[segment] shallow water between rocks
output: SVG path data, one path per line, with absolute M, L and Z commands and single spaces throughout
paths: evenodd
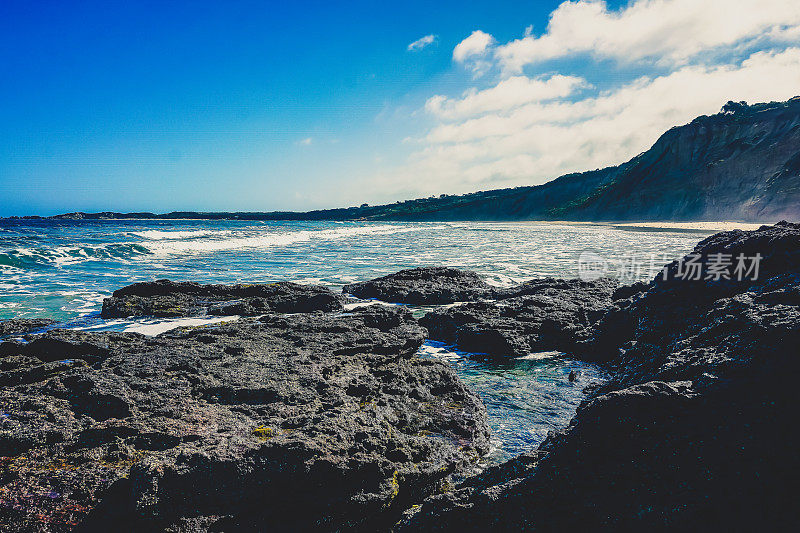
M 483 360 L 479 355 L 462 352 L 435 341 L 427 341 L 418 352 L 418 356 L 447 362 L 455 368 L 462 380 L 480 396 L 487 408 L 491 433 L 491 451 L 484 459 L 484 465 L 497 464 L 537 447 L 547 436 L 548 432 L 562 429 L 568 425 L 580 403 L 586 396 L 584 389 L 589 386 L 603 383 L 608 377 L 600 366 L 570 359 L 556 352 L 547 352 L 501 362 Z M 575 371 L 578 376 L 573 382 L 569 380 L 570 371 Z

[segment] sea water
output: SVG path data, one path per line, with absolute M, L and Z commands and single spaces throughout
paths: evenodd
M 654 277 L 665 263 L 689 253 L 698 241 L 713 232 L 717 225 L 616 225 L 527 222 L 521 223 L 277 222 L 223 221 L 139 221 L 0 220 L 0 318 L 46 317 L 58 319 L 64 327 L 94 330 L 125 330 L 154 335 L 190 320 L 192 324 L 211 322 L 215 319 L 181 319 L 174 321 L 147 319 L 104 321 L 99 316 L 102 299 L 115 290 L 130 283 L 164 278 L 212 283 L 293 281 L 308 284 L 321 284 L 338 291 L 346 283 L 368 279 L 416 266 L 443 265 L 476 270 L 492 284 L 506 287 L 538 276 L 573 277 L 581 275 L 581 257 L 601 258 L 603 272 L 629 283 Z M 427 342 L 418 355 L 441 360 L 453 366 L 465 382 L 482 397 L 489 413 L 493 448 L 486 461 L 494 463 L 535 447 L 553 430 L 565 428 L 585 394 L 584 389 L 607 379 L 603 369 L 556 353 L 536 354 L 498 364 L 435 342 Z M 572 369 L 581 375 L 574 383 L 567 378 Z M 419 316 L 426 309 L 414 309 Z

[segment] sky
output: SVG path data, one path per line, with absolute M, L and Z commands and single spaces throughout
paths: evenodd
M 471 2 L 281 2 L 90 2 L 2 1 L 0 13 L 0 216 L 60 213 L 74 211 L 248 211 L 299 210 L 389 202 L 424 196 L 544 183 L 563 174 L 618 164 L 647 149 L 663 132 L 703 114 L 714 114 L 727 100 L 754 102 L 784 100 L 800 94 L 800 3 L 795 0 L 686 0 Z

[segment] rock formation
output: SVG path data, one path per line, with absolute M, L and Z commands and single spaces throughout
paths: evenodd
M 195 316 L 204 313 L 227 316 L 234 315 L 254 316 L 271 312 L 278 313 L 306 313 L 316 311 L 336 311 L 342 309 L 343 298 L 324 287 L 283 282 L 266 284 L 207 285 L 191 282 L 173 282 L 169 280 L 159 280 L 152 282 L 137 283 L 115 291 L 111 297 L 104 300 L 101 314 L 102 318 L 114 318 L 143 316 L 170 317 Z
M 474 272 L 445 267 L 422 267 L 401 271 L 397 273 L 363 282 L 345 285 L 342 291 L 360 298 L 376 299 L 388 302 L 421 305 L 433 305 L 448 304 L 461 301 L 471 301 L 490 296 L 493 289 L 479 275 Z
M 0 338 L 21 335 L 50 326 L 56 323 L 54 320 L 41 318 L 34 318 L 32 319 L 18 319 L 0 320 Z
M 0 457 L 0 523 L 5 531 L 115 530 L 262 530 L 266 526 L 281 530 L 387 529 L 410 504 L 442 488 L 450 475 L 461 472 L 489 450 L 485 409 L 477 397 L 466 389 L 449 366 L 413 356 L 425 336 L 406 309 L 370 306 L 339 317 L 329 314 L 273 315 L 198 328 L 181 328 L 153 338 L 131 333 L 93 333 L 59 330 L 0 345 Z
M 574 352 L 592 336 L 593 326 L 612 305 L 612 295 L 619 284 L 615 280 L 603 279 L 595 281 L 565 280 L 546 278 L 530 281 L 514 287 L 493 290 L 492 295 L 497 301 L 472 302 L 433 311 L 420 319 L 420 324 L 427 328 L 432 339 L 457 345 L 462 350 L 498 358 L 520 356 L 539 351 L 556 351 Z
M 320 289 L 292 286 L 211 286 L 161 281 L 118 290 L 107 307 L 153 312 L 164 298 L 178 298 L 187 308 L 206 313 L 225 306 L 242 306 L 264 316 L 198 328 L 182 328 L 152 338 L 132 333 L 92 333 L 58 330 L 0 343 L 0 524 L 9 531 L 107 530 L 124 526 L 144 531 L 298 530 L 429 531 L 540 530 L 792 530 L 798 521 L 795 491 L 800 470 L 800 433 L 794 423 L 796 378 L 800 363 L 800 225 L 783 222 L 757 230 L 720 233 L 700 242 L 692 254 L 670 264 L 650 282 L 619 288 L 613 281 L 537 280 L 506 289 L 488 288 L 476 274 L 440 269 L 414 269 L 351 288 L 389 301 L 475 301 L 434 311 L 421 319 L 432 337 L 502 358 L 539 350 L 559 350 L 606 365 L 613 379 L 591 391 L 567 429 L 550 435 L 538 449 L 469 477 L 469 469 L 489 447 L 485 408 L 449 366 L 414 356 L 427 333 L 404 307 L 369 306 L 350 313 L 276 314 L 341 309 L 341 296 Z M 12 335 L 24 334 L 33 323 L 0 323 Z

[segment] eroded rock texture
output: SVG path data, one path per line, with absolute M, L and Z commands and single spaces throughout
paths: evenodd
M 492 288 L 477 273 L 446 267 L 422 267 L 400 271 L 390 275 L 363 282 L 347 285 L 343 288 L 344 292 L 360 298 L 372 298 L 388 302 L 421 305 L 430 305 L 447 304 L 462 301 L 470 301 L 491 296 Z
M 336 311 L 342 309 L 343 298 L 324 287 L 283 282 L 268 284 L 208 285 L 192 282 L 173 282 L 169 280 L 160 280 L 153 282 L 137 283 L 115 291 L 111 297 L 104 300 L 101 314 L 103 318 L 135 317 L 140 316 L 171 317 L 193 316 L 202 314 L 255 316 L 270 313 L 305 313 L 317 311 Z
M 623 295 L 597 327 L 598 335 L 588 353 L 616 368 L 616 377 L 583 404 L 567 430 L 549 437 L 534 455 L 517 458 L 492 471 L 493 475 L 473 478 L 446 494 L 430 497 L 423 505 L 408 512 L 398 529 L 410 530 L 623 530 L 769 530 L 778 531 L 795 529 L 800 513 L 795 503 L 800 469 L 800 436 L 794 420 L 797 403 L 795 391 L 800 358 L 800 225 L 784 223 L 750 232 L 736 231 L 718 234 L 701 242 L 695 250 L 706 262 L 712 253 L 762 255 L 758 280 L 686 280 L 677 278 L 679 263 L 669 265 L 666 279 L 660 275 L 649 284 L 646 291 Z
M 346 315 L 272 315 L 202 328 L 184 328 L 150 338 L 131 333 L 92 333 L 58 330 L 34 337 L 30 343 L 8 342 L 0 345 L 0 407 L 0 523 L 5 531 L 49 531 L 134 529 L 138 531 L 179 531 L 387 529 L 410 504 L 438 490 L 452 473 L 461 471 L 488 450 L 485 408 L 447 365 L 414 357 L 425 333 L 405 310 L 371 306 Z
M 32 319 L 18 319 L 0 320 L 0 338 L 23 335 L 24 334 L 53 325 L 56 321 L 42 318 L 34 318 Z
M 567 280 L 547 278 L 533 280 L 513 287 L 493 290 L 494 301 L 472 302 L 433 311 L 420 319 L 420 323 L 427 328 L 432 339 L 457 345 L 462 350 L 475 353 L 483 353 L 490 357 L 501 358 L 525 355 L 532 352 L 555 350 L 569 352 L 577 351 L 593 335 L 593 326 L 611 306 L 613 294 L 618 285 L 616 281 L 605 279 L 595 281 Z

